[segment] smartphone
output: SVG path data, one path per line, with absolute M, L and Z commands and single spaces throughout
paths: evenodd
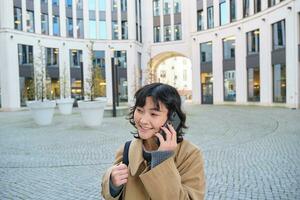
M 176 111 L 175 111 L 173 112 L 172 112 L 169 118 L 165 123 L 163 126 L 167 128 L 168 128 L 167 124 L 170 122 L 172 125 L 175 131 L 178 132 L 179 130 L 179 126 L 181 122 L 181 120 Z M 160 133 L 163 137 L 165 141 L 166 139 L 166 133 L 162 130 L 160 130 Z

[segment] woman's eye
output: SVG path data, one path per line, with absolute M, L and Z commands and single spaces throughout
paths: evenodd
M 143 113 L 143 110 L 139 108 L 136 109 L 136 110 L 141 113 L 142 111 Z
M 155 113 L 151 113 L 151 116 L 157 116 L 159 115 Z

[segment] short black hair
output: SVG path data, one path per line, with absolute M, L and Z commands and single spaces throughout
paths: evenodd
M 166 107 L 168 110 L 168 118 L 170 117 L 171 113 L 175 111 L 178 115 L 181 120 L 181 122 L 178 128 L 177 135 L 177 141 L 178 143 L 182 141 L 183 140 L 183 136 L 184 134 L 183 129 L 187 128 L 186 123 L 185 125 L 186 119 L 186 114 L 182 111 L 181 106 L 181 99 L 179 94 L 177 90 L 173 87 L 167 84 L 159 83 L 153 83 L 144 86 L 137 91 L 134 96 L 135 100 L 135 105 L 130 108 L 130 111 L 128 117 L 130 123 L 136 128 L 136 125 L 134 119 L 134 113 L 136 108 L 139 107 L 144 107 L 146 100 L 147 97 L 152 97 L 153 101 L 156 106 L 157 109 L 160 110 L 159 102 L 163 103 Z M 133 132 L 135 138 L 140 138 L 138 134 L 138 132 Z

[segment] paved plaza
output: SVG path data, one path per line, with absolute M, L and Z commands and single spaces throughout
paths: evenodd
M 186 105 L 188 130 L 186 137 L 202 149 L 205 161 L 206 183 L 206 199 L 291 199 L 300 200 L 300 110 L 293 110 L 285 108 L 276 108 L 262 107 Z M 125 117 L 105 118 L 101 127 L 93 129 L 83 127 L 77 108 L 71 116 L 62 116 L 56 111 L 52 125 L 44 127 L 39 127 L 33 123 L 29 111 L 11 112 L 0 112 L 0 199 L 49 199 L 53 200 L 82 199 L 88 200 L 101 199 L 100 194 L 101 177 L 104 172 L 112 163 L 116 149 L 126 141 L 132 138 L 130 133 L 133 129 Z

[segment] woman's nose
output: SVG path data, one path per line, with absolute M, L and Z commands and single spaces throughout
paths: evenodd
M 144 125 L 144 124 L 148 124 L 149 121 L 147 116 L 146 115 L 142 115 L 140 119 L 140 123 Z

